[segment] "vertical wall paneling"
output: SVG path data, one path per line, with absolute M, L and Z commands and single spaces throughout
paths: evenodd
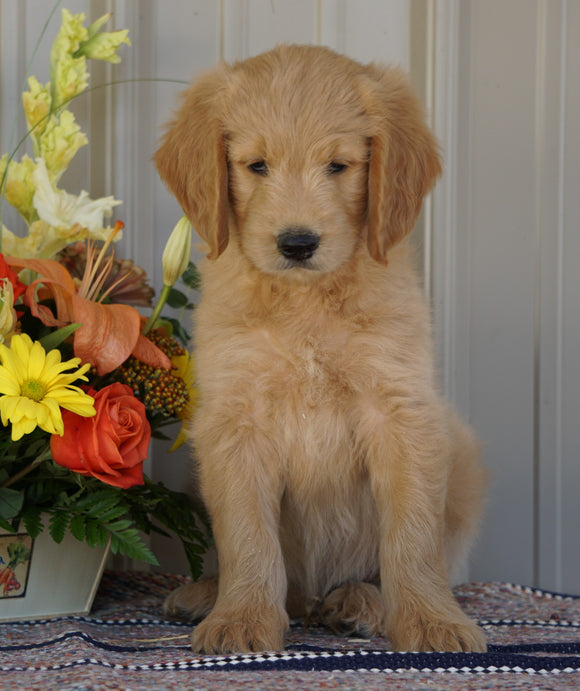
M 318 2 L 310 0 L 295 0 L 290 3 L 283 0 L 224 0 L 222 4 L 223 57 L 226 61 L 239 60 L 269 49 L 282 42 L 305 43 L 316 43 L 317 33 Z
M 543 57 L 539 69 L 538 120 L 537 140 L 538 145 L 537 226 L 538 258 L 537 379 L 536 415 L 537 423 L 536 479 L 536 581 L 551 589 L 578 592 L 580 580 L 580 542 L 577 529 L 580 519 L 577 497 L 580 486 L 580 435 L 577 422 L 577 413 L 580 403 L 580 369 L 577 362 L 580 339 L 580 316 L 577 297 L 580 292 L 580 279 L 576 268 L 580 252 L 578 221 L 580 206 L 578 191 L 580 151 L 580 132 L 577 126 L 580 115 L 580 91 L 575 73 L 580 56 L 576 41 L 571 39 L 580 26 L 580 9 L 575 2 L 564 1 L 540 3 L 542 22 L 537 26 Z
M 529 204 L 534 192 L 534 136 L 535 16 L 520 3 L 447 3 L 447 23 L 442 29 L 458 37 L 455 56 L 442 55 L 448 66 L 442 73 L 446 80 L 448 105 L 455 107 L 458 129 L 450 132 L 447 118 L 438 125 L 446 134 L 445 148 L 456 157 L 448 163 L 452 170 L 451 191 L 439 202 L 447 205 L 446 220 L 456 220 L 451 234 L 443 244 L 442 264 L 434 271 L 444 310 L 451 312 L 443 318 L 446 382 L 459 383 L 461 390 L 451 388 L 451 397 L 466 396 L 458 405 L 467 411 L 485 445 L 485 458 L 492 472 L 491 498 L 484 528 L 474 559 L 474 574 L 481 578 L 492 577 L 499 561 L 511 579 L 525 581 L 532 572 L 533 536 L 533 309 L 535 256 L 533 207 Z M 519 35 L 517 52 L 513 50 L 513 35 Z M 467 364 L 467 369 L 453 373 L 453 369 Z M 449 89 L 457 89 L 455 98 Z
M 432 79 L 431 94 L 434 127 L 441 145 L 443 160 L 443 174 L 433 193 L 433 219 L 431 223 L 430 254 L 426 258 L 434 317 L 436 350 L 443 394 L 452 400 L 466 418 L 470 419 L 470 354 L 469 345 L 471 287 L 469 280 L 470 269 L 467 260 L 471 253 L 471 236 L 467 229 L 470 204 L 470 163 L 471 159 L 470 98 L 470 74 L 471 56 L 469 36 L 471 21 L 469 14 L 461 11 L 461 2 L 437 2 L 433 17 L 435 38 L 433 42 L 432 66 L 429 71 Z
M 19 140 L 24 136 L 26 129 L 22 118 L 18 118 L 22 86 L 25 80 L 26 67 L 28 60 L 26 53 L 26 35 L 27 31 L 26 14 L 26 3 L 8 3 L 4 2 L 0 16 L 0 67 L 2 71 L 2 79 L 0 83 L 0 105 L 2 116 L 0 120 L 0 134 L 2 145 L 2 153 L 11 152 Z
M 342 53 L 347 53 L 347 0 L 321 0 L 318 4 L 318 11 L 317 42 L 323 45 L 326 45 Z
M 409 66 L 409 45 L 410 3 L 406 0 L 383 0 L 383 2 L 360 2 L 356 0 L 326 0 L 321 3 L 321 20 L 320 35 L 323 43 L 362 62 L 374 61 L 399 64 L 406 70 Z
M 88 164 L 91 196 L 98 197 L 114 194 L 113 165 L 114 144 L 113 140 L 114 128 L 114 87 L 108 86 L 114 78 L 113 64 L 100 61 L 90 61 L 91 85 L 96 89 L 90 92 L 89 97 L 88 128 L 87 132 L 90 147 Z M 91 0 L 89 7 L 89 21 L 102 16 L 107 13 L 113 13 L 114 5 L 114 0 Z
M 151 19 L 153 30 L 152 41 L 155 47 L 155 55 L 150 74 L 160 81 L 155 86 L 152 125 L 148 154 L 150 160 L 166 122 L 170 119 L 178 103 L 178 97 L 195 75 L 216 65 L 221 56 L 221 3 L 202 0 L 169 0 L 162 2 L 153 0 L 151 7 Z M 157 177 L 149 159 L 148 165 L 155 177 L 155 208 L 154 212 L 155 234 L 155 256 L 160 257 L 166 240 L 173 226 L 181 214 L 180 208 L 174 198 Z
M 0 154 L 11 152 L 25 131 L 24 123 L 16 120 L 21 88 L 24 78 L 26 63 L 24 31 L 26 27 L 24 13 L 25 7 L 24 3 L 13 3 L 9 5 L 5 3 L 0 5 L 1 10 L 0 17 L 0 66 L 2 78 L 0 82 L 0 141 L 1 145 Z M 0 208 L 3 223 L 12 230 L 16 231 L 16 218 L 7 204 L 3 204 Z
M 580 542 L 577 537 L 580 439 L 577 422 L 580 386 L 580 370 L 577 359 L 580 330 L 577 297 L 580 290 L 580 278 L 574 268 L 580 256 L 578 225 L 579 134 L 578 121 L 580 91 L 572 73 L 580 58 L 577 42 L 570 39 L 580 27 L 580 9 L 576 3 L 563 1 L 461 2 L 438 0 L 436 16 L 435 85 L 435 125 L 446 155 L 446 171 L 434 195 L 432 287 L 437 338 L 445 391 L 474 424 L 484 444 L 485 460 L 492 473 L 489 507 L 472 565 L 471 578 L 528 582 L 558 590 L 578 591 L 580 580 Z
M 562 535 L 561 516 L 562 494 L 562 348 L 562 201 L 563 177 L 562 172 L 564 131 L 561 123 L 565 76 L 562 66 L 565 48 L 562 33 L 565 16 L 561 3 L 556 3 L 551 11 L 543 4 L 538 25 L 538 35 L 542 58 L 538 65 L 537 134 L 539 160 L 541 164 L 538 176 L 536 201 L 537 209 L 537 237 L 539 256 L 539 297 L 536 340 L 537 346 L 536 415 L 537 426 L 536 473 L 536 528 L 538 532 L 535 569 L 538 581 L 557 591 L 562 585 Z
M 580 27 L 580 3 L 568 0 L 562 4 L 566 9 L 565 19 L 562 23 L 564 49 L 562 53 L 563 87 L 562 98 L 564 109 L 561 117 L 562 135 L 562 189 L 561 193 L 562 213 L 562 300 L 561 317 L 563 341 L 562 350 L 562 513 L 561 517 L 562 533 L 562 588 L 570 592 L 580 591 L 580 539 L 578 533 L 580 514 L 578 497 L 580 488 L 580 426 L 578 422 L 580 407 L 580 369 L 579 365 L 580 323 L 580 310 L 577 302 L 580 291 L 580 279 L 578 268 L 580 257 L 580 197 L 578 193 L 580 177 L 580 127 L 580 86 L 578 78 L 578 66 L 580 62 L 580 49 L 577 38 Z
M 113 188 L 110 192 L 123 201 L 123 205 L 117 209 L 117 215 L 125 224 L 124 236 L 118 250 L 120 254 L 131 258 L 145 269 L 151 280 L 155 282 L 159 268 L 155 259 L 154 245 L 156 234 L 154 219 L 155 211 L 154 196 L 155 174 L 150 161 L 154 138 L 156 93 L 155 84 L 147 81 L 155 75 L 154 71 L 156 44 L 154 38 L 153 1 L 142 0 L 138 3 L 128 0 L 116 0 L 114 4 L 114 20 L 117 28 L 128 28 L 132 47 L 123 47 L 122 62 L 111 67 L 110 74 L 114 85 L 107 92 L 114 106 L 114 132 L 112 137 L 113 177 Z

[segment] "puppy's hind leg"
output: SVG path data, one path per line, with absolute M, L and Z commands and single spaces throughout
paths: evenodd
M 343 635 L 357 634 L 369 638 L 384 635 L 386 623 L 386 611 L 382 596 L 378 587 L 369 583 L 348 583 L 330 592 L 324 600 L 320 608 L 319 615 L 322 623 L 336 633 Z
M 480 447 L 471 430 L 452 411 L 450 421 L 450 429 L 452 440 L 450 473 L 448 478 L 445 511 L 445 543 L 447 562 L 451 583 L 457 583 L 464 574 L 468 554 L 477 532 L 483 511 L 485 493 L 488 482 L 487 473 L 479 463 Z
M 218 590 L 218 579 L 216 575 L 213 577 L 203 578 L 196 582 L 184 585 L 176 589 L 166 598 L 163 608 L 164 615 L 169 618 L 190 621 L 194 621 L 206 617 L 214 607 L 217 598 Z

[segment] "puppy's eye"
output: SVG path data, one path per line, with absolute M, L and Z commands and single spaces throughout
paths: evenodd
M 347 164 L 336 161 L 331 161 L 328 165 L 327 170 L 330 175 L 336 175 L 341 173 L 345 171 L 347 167 Z
M 267 176 L 269 171 L 268 170 L 268 166 L 264 160 L 258 160 L 250 163 L 247 167 L 251 172 L 261 176 Z

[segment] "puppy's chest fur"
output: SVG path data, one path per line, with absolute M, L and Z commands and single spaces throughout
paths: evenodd
M 359 376 L 361 349 L 359 334 L 348 323 L 335 318 L 329 325 L 324 316 L 310 322 L 308 332 L 301 331 L 298 325 L 284 334 L 277 330 L 275 338 L 270 332 L 266 340 L 270 343 L 274 375 L 271 381 L 273 400 L 272 413 L 275 417 L 281 456 L 285 462 L 285 488 L 281 514 L 281 536 L 291 583 L 298 584 L 307 600 L 324 594 L 337 582 L 348 579 L 355 572 L 359 578 L 373 578 L 376 574 L 377 537 L 374 530 L 378 522 L 363 458 L 356 446 L 356 410 L 365 387 Z M 360 527 L 365 525 L 366 539 L 361 542 Z
M 224 330 L 222 343 L 202 344 L 198 355 L 202 379 L 201 384 L 203 401 L 206 378 L 213 377 L 206 387 L 221 399 L 225 396 L 232 406 L 275 441 L 281 457 L 289 463 L 288 472 L 307 479 L 312 474 L 312 480 L 328 474 L 322 470 L 326 465 L 330 474 L 337 471 L 337 465 L 352 464 L 352 440 L 355 423 L 353 412 L 360 400 L 379 383 L 386 385 L 381 371 L 386 365 L 388 344 L 377 345 L 375 334 L 369 338 L 370 320 L 364 313 L 346 318 L 320 310 L 305 314 L 286 305 L 283 315 L 277 312 L 266 319 L 257 320 L 248 328 L 247 318 L 230 312 L 228 329 Z
M 241 423 L 256 427 L 270 437 L 277 446 L 280 455 L 290 466 L 305 465 L 298 474 L 302 477 L 328 475 L 336 476 L 337 464 L 348 474 L 356 463 L 355 443 L 357 416 L 364 407 L 383 405 L 385 400 L 422 388 L 429 376 L 425 363 L 430 341 L 419 290 L 413 288 L 412 273 L 393 260 L 392 267 L 379 273 L 373 266 L 367 273 L 378 276 L 365 293 L 354 289 L 362 283 L 358 280 L 336 282 L 324 290 L 318 286 L 280 287 L 278 291 L 266 286 L 263 278 L 249 291 L 243 276 L 236 276 L 224 291 L 222 275 L 214 264 L 208 267 L 205 296 L 197 310 L 196 339 L 201 406 L 209 415 L 214 403 L 227 400 L 233 416 L 239 415 Z M 405 293 L 400 289 L 401 275 L 405 278 Z
M 352 346 L 348 331 L 344 329 L 325 330 L 323 324 L 325 320 L 321 318 L 320 323 L 306 333 L 289 333 L 284 336 L 268 334 L 268 339 L 272 345 L 273 370 L 284 374 L 288 384 L 287 394 L 295 401 L 303 417 L 324 405 L 339 406 L 352 394 L 351 372 L 349 366 L 349 351 Z

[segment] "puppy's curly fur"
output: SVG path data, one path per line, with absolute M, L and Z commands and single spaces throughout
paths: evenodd
M 203 295 L 196 312 L 195 337 L 200 403 L 192 426 L 202 494 L 210 512 L 219 558 L 220 576 L 179 589 L 167 599 L 166 612 L 204 618 L 191 635 L 194 650 L 213 652 L 281 649 L 289 615 L 314 617 L 336 630 L 386 635 L 396 650 L 485 650 L 484 634 L 460 609 L 449 588 L 449 576 L 465 556 L 479 522 L 485 485 L 474 435 L 439 397 L 435 382 L 428 310 L 403 238 L 411 231 L 423 201 L 441 170 L 437 145 L 400 70 L 358 63 L 322 47 L 283 46 L 232 66 L 224 65 L 200 78 L 188 91 L 156 154 L 156 166 L 210 251 L 202 267 Z

